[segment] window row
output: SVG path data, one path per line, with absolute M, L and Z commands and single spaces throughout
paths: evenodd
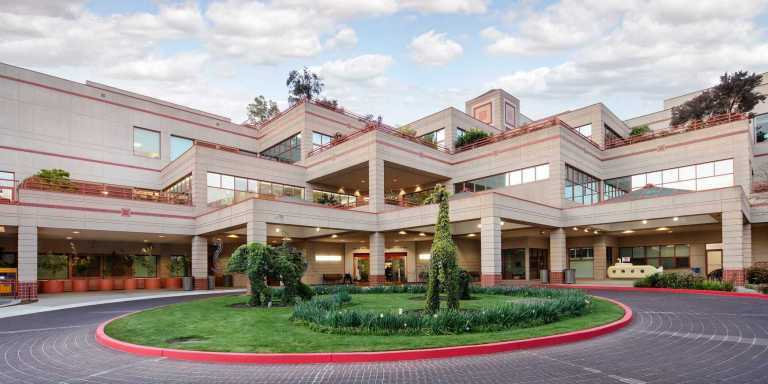
M 298 199 L 304 199 L 304 188 L 283 184 L 238 177 L 210 172 L 207 172 L 207 204 L 226 205 L 244 200 L 254 194 L 271 195 L 278 197 L 290 197 Z
M 283 162 L 294 163 L 301 160 L 301 134 L 298 133 L 268 148 L 261 152 L 261 156 L 267 158 Z
M 91 278 L 107 276 L 124 277 L 135 277 L 142 278 L 158 276 L 159 256 L 149 255 L 126 255 L 121 257 L 114 255 L 93 255 L 81 256 L 76 259 L 71 255 L 47 253 L 38 255 L 38 278 L 44 280 L 65 280 L 71 278 Z M 183 255 L 172 255 L 170 260 L 181 259 L 185 266 L 184 271 L 168 271 L 171 277 L 179 277 L 190 276 L 191 272 L 190 258 Z
M 313 190 L 313 202 L 333 206 L 345 206 L 352 207 L 356 205 L 357 200 L 357 196 L 325 191 L 318 190 Z
M 421 138 L 427 141 L 435 144 L 439 146 L 445 146 L 445 130 L 446 129 L 442 128 L 435 131 L 422 135 Z
M 133 134 L 133 153 L 137 156 L 152 158 L 161 158 L 161 132 L 139 127 L 134 127 Z M 176 159 L 193 146 L 195 140 L 175 135 L 170 135 L 170 159 L 171 161 Z
M 312 142 L 313 144 L 313 150 L 315 150 L 326 145 L 330 144 L 333 140 L 333 136 L 317 132 L 313 132 Z
M 7 200 L 12 201 L 13 199 L 15 187 L 15 174 L 12 172 L 0 172 L 0 200 Z
M 566 169 L 564 193 L 564 199 L 572 201 L 581 204 L 591 205 L 599 202 L 599 196 L 600 180 L 592 176 L 569 165 L 566 165 Z
M 605 180 L 604 199 L 606 200 L 621 196 L 632 191 L 651 185 L 666 188 L 699 191 L 726 187 L 734 185 L 734 167 L 733 158 L 681 167 Z
M 753 118 L 753 125 L 755 133 L 755 139 L 757 143 L 765 142 L 768 138 L 768 113 L 763 113 L 765 114 L 758 115 Z
M 455 184 L 455 190 L 457 193 L 464 192 L 477 192 L 497 188 L 522 184 L 549 179 L 549 163 L 537 166 L 521 169 L 505 173 L 486 177 L 478 179 L 461 182 Z
M 650 265 L 656 267 L 662 267 L 666 269 L 685 268 L 690 268 L 690 247 L 686 244 L 679 244 L 675 245 L 663 245 L 624 247 L 619 247 L 619 255 L 624 262 L 628 260 L 635 265 Z
M 191 174 L 189 174 L 163 190 L 165 192 L 179 193 L 192 194 L 192 179 Z

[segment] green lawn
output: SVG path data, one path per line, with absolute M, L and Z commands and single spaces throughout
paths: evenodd
M 425 348 L 484 343 L 544 336 L 597 326 L 619 319 L 624 314 L 621 308 L 603 300 L 595 300 L 592 312 L 586 315 L 542 326 L 487 333 L 469 333 L 457 335 L 423 336 L 376 336 L 338 335 L 315 332 L 304 326 L 295 324 L 289 320 L 291 313 L 291 308 L 229 308 L 229 304 L 246 302 L 247 296 L 227 296 L 181 303 L 145 311 L 125 317 L 111 323 L 106 329 L 106 333 L 114 338 L 133 343 L 152 346 L 208 351 L 251 352 L 274 352 L 279 353 L 306 352 L 372 351 Z M 394 311 L 423 308 L 423 300 L 412 300 L 419 295 L 407 294 L 353 294 L 352 303 L 356 308 L 383 311 Z M 474 295 L 474 300 L 462 301 L 462 308 L 479 308 L 516 299 L 501 295 Z

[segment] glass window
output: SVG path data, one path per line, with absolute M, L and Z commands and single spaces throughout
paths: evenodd
M 15 183 L 15 174 L 11 172 L 0 172 L 0 199 L 7 200 L 13 200 L 14 189 Z
M 658 186 L 662 184 L 662 174 L 661 170 L 656 172 L 651 172 L 646 174 L 646 179 L 645 183 L 648 184 L 655 185 L 653 186 Z
M 592 138 L 592 127 L 591 123 L 575 128 L 577 132 L 584 136 L 588 138 Z
M 549 176 L 549 165 L 546 164 L 509 172 L 504 174 L 494 175 L 478 179 L 463 182 L 455 183 L 454 187 L 457 193 L 464 192 L 477 192 L 489 189 L 500 188 L 506 186 L 511 186 L 547 179 Z
M 235 180 L 234 189 L 238 191 L 246 191 L 247 189 L 247 179 L 236 177 Z
M 194 143 L 192 139 L 171 135 L 170 140 L 170 160 L 174 160 L 180 156 L 192 147 Z
M 733 185 L 734 183 L 732 174 L 726 175 L 710 177 L 697 180 L 696 190 L 704 190 L 722 188 L 728 187 Z
M 137 255 L 133 257 L 133 265 L 134 277 L 157 277 L 157 256 Z
M 522 182 L 525 183 L 536 181 L 536 173 L 535 168 L 527 168 L 522 170 Z
M 160 132 L 150 130 L 138 127 L 134 127 L 133 140 L 133 151 L 134 155 L 151 158 L 160 158 Z
M 662 180 L 664 184 L 672 182 L 675 182 L 679 180 L 678 175 L 678 170 L 679 169 L 675 168 L 674 169 L 670 169 L 662 171 Z
M 207 175 L 207 186 L 210 187 L 221 187 L 221 176 L 220 174 L 208 172 Z
M 580 204 L 584 204 L 589 205 L 599 203 L 599 190 L 600 180 L 594 177 L 568 165 L 566 165 L 566 175 L 564 195 L 565 199 L 573 201 Z
M 234 189 L 234 178 L 233 176 L 225 175 L 221 175 L 221 188 L 228 189 Z
M 304 188 L 280 184 L 261 181 L 210 172 L 207 175 L 208 190 L 207 188 L 207 203 L 221 206 L 242 201 L 252 196 L 257 193 L 261 194 L 299 198 L 303 199 L 304 195 Z
M 313 150 L 317 149 L 324 146 L 328 144 L 332 141 L 333 137 L 332 136 L 317 132 L 313 132 L 312 142 L 313 144 Z
M 444 146 L 445 142 L 445 130 L 446 129 L 442 128 L 435 131 L 425 134 L 419 137 L 427 141 L 435 144 L 439 146 Z
M 248 192 L 257 193 L 258 193 L 258 181 L 256 180 L 249 179 L 248 182 Z
M 189 174 L 184 177 L 170 186 L 163 190 L 166 192 L 183 193 L 190 194 L 192 189 L 191 174 Z
M 717 161 L 714 164 L 714 171 L 715 175 L 719 175 L 732 174 L 734 173 L 733 163 L 733 159 Z
M 536 180 L 544 180 L 549 178 L 549 164 L 545 164 L 536 167 Z
M 646 184 L 647 186 L 646 180 L 646 176 L 645 174 L 641 174 L 639 175 L 633 175 L 631 179 L 631 183 L 633 191 L 635 189 L 643 188 Z
M 45 280 L 64 280 L 68 278 L 69 257 L 65 254 L 49 254 L 38 254 L 38 279 Z M 6 266 L 10 268 L 16 268 L 17 266 L 15 260 L 15 254 L 10 254 L 14 256 L 13 264 L 7 264 Z
M 753 122 L 756 138 L 756 142 L 760 143 L 768 140 L 768 112 L 754 117 Z
M 293 163 L 301 160 L 301 133 L 292 136 L 284 140 L 261 152 L 261 156 L 266 158 L 289 163 Z
M 679 168 L 679 180 L 683 181 L 686 180 L 693 180 L 697 177 L 696 176 L 695 166 L 689 166 L 685 167 Z
M 700 164 L 696 166 L 697 172 L 697 177 L 701 178 L 703 177 L 707 177 L 714 176 L 714 163 L 710 162 L 708 163 Z
M 518 185 L 522 183 L 522 171 L 518 170 L 517 171 L 513 171 L 508 173 L 508 180 L 507 185 Z

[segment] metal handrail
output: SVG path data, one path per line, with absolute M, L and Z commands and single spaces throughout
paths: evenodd
M 702 129 L 736 121 L 744 120 L 748 118 L 746 114 L 740 113 L 728 113 L 712 116 L 704 120 L 697 120 L 670 127 L 664 130 L 653 131 L 642 135 L 633 136 L 626 138 L 618 139 L 614 139 L 607 141 L 605 147 L 608 149 L 624 146 L 668 136 Z
M 59 192 L 76 194 L 89 196 L 106 197 L 129 200 L 153 202 L 177 205 L 184 205 L 188 206 L 192 205 L 192 199 L 190 194 L 185 193 L 169 192 L 125 186 L 70 179 L 61 183 L 53 183 L 35 176 L 26 179 L 20 184 L 19 189 L 33 190 L 51 192 Z

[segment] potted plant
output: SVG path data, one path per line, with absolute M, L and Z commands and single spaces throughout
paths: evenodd
M 89 285 L 88 287 L 87 273 L 88 267 L 90 263 L 88 257 L 82 257 L 75 254 L 73 257 L 73 266 L 75 273 L 72 280 L 72 292 L 84 292 L 88 291 Z
M 156 275 L 156 269 L 157 267 L 152 256 L 153 247 L 151 244 L 141 250 L 145 257 L 141 257 L 140 262 L 143 268 L 147 271 L 148 275 Z M 143 279 L 143 289 L 161 289 L 161 279 L 156 277 L 147 277 Z
M 59 274 L 59 273 L 66 270 L 68 266 L 68 259 L 66 255 L 54 255 L 50 250 L 47 255 L 39 260 L 39 269 L 43 269 L 49 271 L 49 272 L 53 278 L 49 280 L 45 280 L 41 281 L 41 289 L 42 293 L 60 293 L 64 291 L 64 280 L 54 278 Z
M 165 279 L 165 289 L 181 289 L 182 285 L 182 278 L 186 273 L 186 259 L 182 256 L 171 256 L 169 264 L 167 266 L 168 272 L 170 277 Z
M 125 285 L 126 280 L 131 278 L 130 274 L 127 278 L 126 277 L 126 266 L 130 260 L 129 256 L 124 254 L 118 254 L 114 250 L 111 256 L 112 264 L 112 271 L 113 275 L 115 274 L 114 265 L 118 265 L 122 266 L 120 269 L 121 276 L 113 277 L 113 290 L 121 290 L 126 289 Z M 130 289 L 135 289 L 135 285 Z M 130 273 L 130 270 L 127 272 Z
M 99 286 L 100 290 L 105 291 L 111 291 L 114 286 L 112 277 L 113 271 L 113 266 L 114 260 L 111 258 L 104 258 L 102 265 L 102 276 L 99 280 Z

